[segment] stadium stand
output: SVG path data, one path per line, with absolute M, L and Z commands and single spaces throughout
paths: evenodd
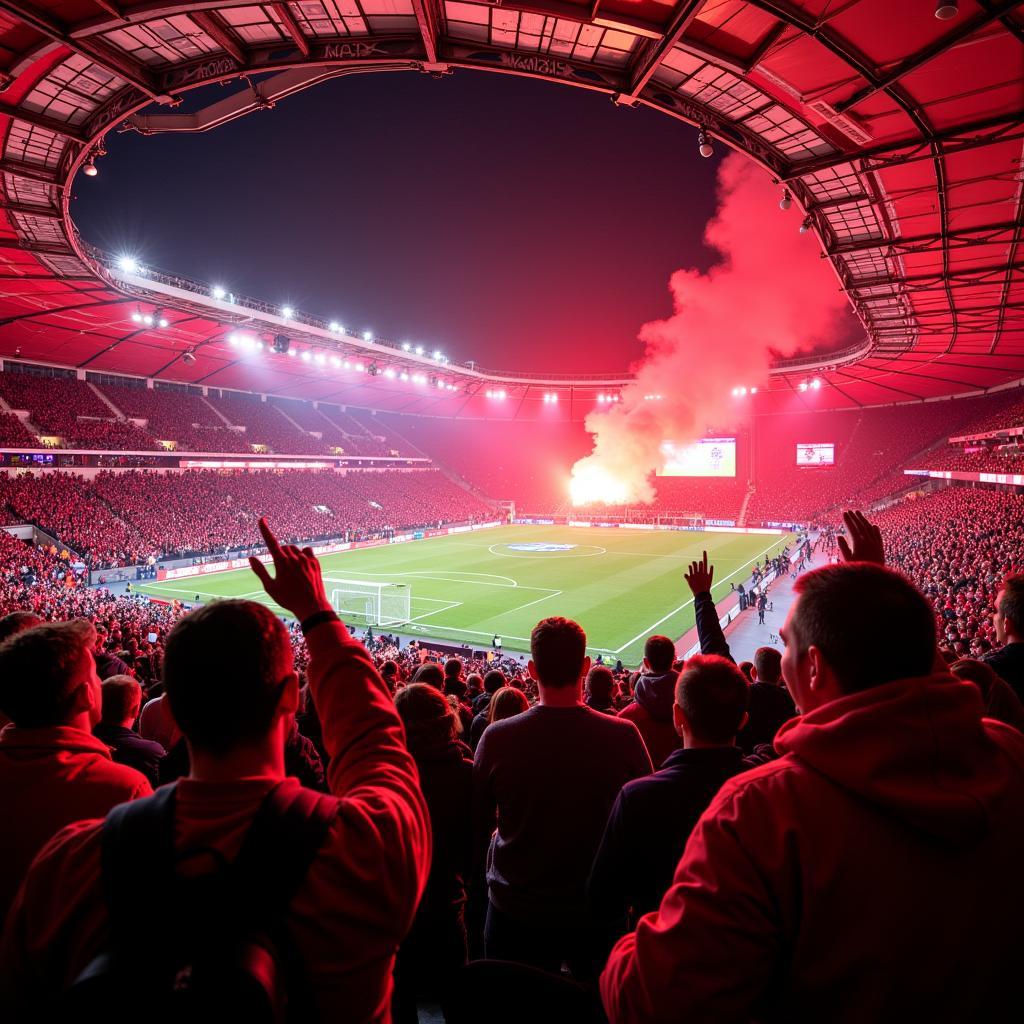
M 13 517 L 39 526 L 75 550 L 94 568 L 138 564 L 154 558 L 216 553 L 258 544 L 257 521 L 262 514 L 271 518 L 288 541 L 360 537 L 386 530 L 396 530 L 487 517 L 493 510 L 435 470 L 409 471 L 391 470 L 347 473 L 298 471 L 225 473 L 204 470 L 183 473 L 101 472 L 91 481 L 73 474 L 0 476 L 0 500 Z
M 248 443 L 265 447 L 272 452 L 299 455 L 318 455 L 329 454 L 325 444 L 298 428 L 273 404 L 261 401 L 257 397 L 251 398 L 235 397 L 224 394 L 220 396 L 210 395 L 206 400 L 233 425 L 245 427 L 245 438 Z
M 21 419 L 12 413 L 6 412 L 0 412 L 0 447 L 38 447 L 38 438 L 26 429 Z

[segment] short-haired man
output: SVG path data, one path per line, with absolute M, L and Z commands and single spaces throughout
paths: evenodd
M 380 1022 L 388 1020 L 393 956 L 410 924 L 430 866 L 429 818 L 392 698 L 364 647 L 352 638 L 327 600 L 318 563 L 311 549 L 280 545 L 262 519 L 259 524 L 274 562 L 275 578 L 257 558 L 249 561 L 271 599 L 300 620 L 310 653 L 308 676 L 330 758 L 328 785 L 337 802 L 324 840 L 288 906 L 286 926 L 317 1019 Z M 299 782 L 284 778 L 284 744 L 298 703 L 299 687 L 287 629 L 267 606 L 248 601 L 228 600 L 209 604 L 179 620 L 168 639 L 164 670 L 168 700 L 190 748 L 191 775 L 176 784 L 174 841 L 179 863 L 196 872 L 237 856 L 255 815 L 271 792 L 297 793 Z M 109 917 L 100 879 L 103 822 L 81 821 L 58 834 L 35 861 L 9 918 L 0 967 L 15 1014 L 29 1006 L 33 1017 L 102 950 Z M 257 907 L 263 891 L 255 891 L 250 902 Z M 143 940 L 139 955 L 144 958 L 150 947 Z
M 0 644 L 16 634 L 32 628 L 43 623 L 43 619 L 33 612 L 25 610 L 18 610 L 9 613 L 0 618 Z M 8 717 L 0 711 L 0 730 L 9 723 Z
M 673 750 L 679 748 L 680 740 L 673 724 L 672 710 L 677 674 L 672 668 L 675 657 L 675 644 L 667 636 L 653 635 L 645 642 L 643 668 L 634 685 L 633 701 L 619 712 L 619 717 L 633 722 L 639 730 L 655 767 L 660 766 Z
M 110 748 L 113 759 L 118 763 L 127 765 L 143 773 L 154 787 L 159 785 L 160 760 L 167 755 L 161 744 L 142 738 L 133 728 L 139 713 L 142 697 L 141 686 L 132 676 L 114 675 L 101 682 L 102 709 L 101 720 L 93 729 L 93 734 Z
M 746 754 L 751 754 L 760 744 L 771 744 L 782 725 L 796 715 L 796 708 L 782 681 L 782 652 L 773 647 L 761 647 L 755 652 L 753 664 L 748 710 L 748 720 L 737 736 L 736 743 Z
M 745 721 L 749 686 L 735 664 L 721 657 L 696 655 L 688 660 L 677 681 L 674 695 L 673 720 L 683 746 L 669 755 L 659 772 L 627 783 L 616 799 L 595 860 L 587 891 L 595 916 L 611 940 L 621 936 L 642 915 L 655 910 L 668 889 L 690 832 L 723 783 L 744 769 L 743 754 L 734 742 L 738 731 Z
M 611 807 L 623 783 L 651 772 L 651 763 L 635 724 L 591 710 L 581 703 L 581 684 L 590 666 L 585 634 L 578 624 L 564 618 L 543 619 L 532 631 L 529 674 L 537 683 L 540 703 L 523 713 L 490 725 L 482 736 L 474 761 L 474 827 L 482 846 L 491 841 L 487 857 L 488 904 L 484 947 L 488 958 L 511 960 L 555 971 L 566 961 L 574 972 L 585 976 L 590 968 L 592 942 L 585 895 L 585 883 Z
M 0 646 L 0 710 L 13 722 L 0 733 L 0 816 L 5 823 L 0 830 L 0 920 L 4 917 L 34 857 L 59 829 L 82 818 L 101 817 L 117 804 L 151 792 L 150 783 L 138 771 L 114 762 L 108 747 L 91 733 L 100 718 L 101 694 L 93 654 L 95 631 L 87 620 L 43 624 L 16 634 Z
M 997 640 L 1002 646 L 984 655 L 982 659 L 1010 685 L 1020 700 L 1024 703 L 1024 572 L 1006 576 L 997 594 L 993 619 Z
M 613 951 L 601 980 L 602 999 L 612 1024 L 698 1020 L 828 1020 L 833 1022 L 1003 1019 L 1018 1006 L 1020 907 L 1024 905 L 1024 735 L 983 717 L 977 687 L 950 677 L 936 655 L 936 622 L 929 602 L 904 578 L 874 563 L 882 560 L 881 534 L 861 516 L 854 516 L 850 544 L 839 545 L 849 564 L 820 568 L 801 577 L 784 629 L 783 675 L 803 716 L 786 723 L 774 741 L 780 758 L 726 782 L 695 828 L 665 899 Z
M 602 713 L 614 716 L 618 713 L 614 705 L 615 679 L 612 670 L 604 664 L 593 664 L 587 674 L 584 689 L 586 706 Z
M 469 745 L 475 751 L 480 739 L 489 723 L 490 713 L 490 704 L 494 694 L 509 683 L 502 671 L 495 669 L 488 671 L 483 680 L 483 691 L 473 703 L 472 707 L 475 714 L 472 720 L 469 735 Z

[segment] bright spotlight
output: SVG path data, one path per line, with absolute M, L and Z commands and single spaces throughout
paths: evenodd
M 395 370 L 389 367 L 384 370 L 383 373 L 386 378 L 391 379 L 395 378 Z
M 217 300 L 221 300 L 225 298 L 227 293 L 225 289 L 219 285 L 215 285 L 212 289 L 212 297 Z
M 752 395 L 757 393 L 759 389 L 755 386 L 754 386 L 750 388 L 750 394 Z
M 409 343 L 408 342 L 404 342 L 401 347 L 403 351 L 408 352 L 410 351 L 411 347 Z
M 415 354 L 421 356 L 424 354 L 424 350 L 422 346 L 418 345 L 415 349 Z
M 144 324 L 148 326 L 153 326 L 154 322 L 154 317 L 150 314 L 146 314 L 143 318 Z
M 307 362 L 311 361 L 312 357 L 311 353 L 307 349 L 301 353 L 301 357 L 302 361 Z
M 813 378 L 810 383 L 810 387 L 815 390 L 819 390 L 821 387 L 821 380 L 817 378 Z
M 292 358 L 296 357 L 297 353 L 295 349 L 290 347 L 287 352 L 287 355 Z
M 705 158 L 709 158 L 714 154 L 714 150 L 711 138 L 703 129 L 698 133 L 698 145 L 700 155 Z
M 361 362 L 357 362 L 353 365 L 356 372 L 364 372 L 364 366 Z
M 118 266 L 124 273 L 133 274 L 138 273 L 140 268 L 136 259 L 130 256 L 121 256 L 118 261 Z
M 779 205 L 781 210 L 786 211 L 790 209 L 792 204 L 792 197 L 789 189 L 784 189 Z
M 364 331 L 362 336 L 363 340 L 369 342 L 373 340 L 373 336 L 371 331 Z
M 316 363 L 321 366 L 326 364 L 326 356 L 322 353 L 318 353 L 313 357 Z
M 258 351 L 262 351 L 264 348 L 264 344 L 262 340 L 257 340 L 255 343 L 255 349 Z
M 169 326 L 169 322 L 165 317 L 161 316 L 157 321 L 159 328 L 166 328 Z
M 399 377 L 403 382 L 409 380 L 409 376 L 408 373 L 404 371 L 400 373 Z
M 86 176 L 93 177 L 97 176 L 98 170 L 94 160 L 90 158 L 83 166 L 83 172 Z
M 443 357 L 441 351 L 435 350 L 432 357 L 436 361 L 441 361 Z
M 294 314 L 294 309 L 291 307 L 286 305 L 281 308 L 281 314 L 284 319 L 291 319 Z
M 341 360 L 336 356 L 332 356 L 330 360 L 332 366 L 336 368 L 341 368 Z
M 328 326 L 329 331 L 333 333 L 341 333 L 341 325 L 335 321 L 331 321 Z
M 137 310 L 131 314 L 131 318 L 133 322 L 138 323 L 142 323 L 143 317 L 140 311 Z
M 808 390 L 808 385 L 806 381 L 801 381 L 798 385 L 798 391 L 804 392 Z

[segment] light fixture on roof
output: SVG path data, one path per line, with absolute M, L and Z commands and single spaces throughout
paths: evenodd
M 409 343 L 408 342 L 404 342 L 401 347 L 403 351 L 408 352 L 410 351 L 411 347 Z
M 291 319 L 294 315 L 294 309 L 287 305 L 281 308 L 281 314 L 284 319 Z
M 815 378 L 810 381 L 810 388 L 814 390 L 819 390 L 822 385 L 821 379 Z
M 806 392 L 808 388 L 808 381 L 801 381 L 798 385 L 798 390 L 802 392 Z
M 806 216 L 799 227 L 800 234 L 805 234 L 809 232 L 813 226 L 811 216 Z
M 779 207 L 782 211 L 786 211 L 790 209 L 792 204 L 792 198 L 790 190 L 785 188 L 779 203 Z
M 83 172 L 86 176 L 95 177 L 98 175 L 98 169 L 93 158 L 90 156 L 83 166 Z
M 189 348 L 182 356 L 182 361 L 186 364 L 190 365 L 196 363 L 196 357 L 193 349 Z
M 415 349 L 415 354 L 422 356 L 424 352 L 423 346 L 419 345 Z
M 143 316 L 140 310 L 137 308 L 131 315 L 132 321 L 138 324 L 143 322 Z
M 216 300 L 223 300 L 227 294 L 226 290 L 222 286 L 216 285 L 211 290 L 212 297 Z
M 145 314 L 143 317 L 143 323 L 147 326 L 153 326 L 154 322 L 154 318 L 152 314 Z
M 373 341 L 373 335 L 371 331 L 367 330 L 368 331 L 364 331 L 362 336 L 364 341 L 370 342 Z
M 308 362 L 313 358 L 309 350 L 304 350 L 301 354 L 301 358 L 303 362 Z
M 118 260 L 118 266 L 124 273 L 135 274 L 139 272 L 140 268 L 136 258 L 127 255 L 123 255 Z
M 950 20 L 956 17 L 959 13 L 959 9 L 957 0 L 937 0 L 935 15 L 936 19 L 944 21 Z
M 153 314 L 153 318 L 157 326 L 161 328 L 166 328 L 169 326 L 169 322 L 160 309 L 156 309 Z
M 335 321 L 331 321 L 328 326 L 329 331 L 333 333 L 341 333 L 342 329 L 341 325 Z
M 704 128 L 701 128 L 698 134 L 698 147 L 701 157 L 710 158 L 714 153 L 714 149 L 710 135 Z

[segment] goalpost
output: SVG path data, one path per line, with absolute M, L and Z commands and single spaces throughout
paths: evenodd
M 344 621 L 367 626 L 393 627 L 407 623 L 411 617 L 411 588 L 408 584 L 384 583 L 335 579 L 331 578 L 327 581 L 332 584 L 331 603 L 335 610 Z

